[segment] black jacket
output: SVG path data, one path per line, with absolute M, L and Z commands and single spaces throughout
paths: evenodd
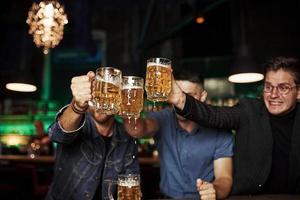
M 270 173 L 272 162 L 272 156 L 273 140 L 268 112 L 262 100 L 254 99 L 242 99 L 236 106 L 230 107 L 223 107 L 211 106 L 196 100 L 192 97 L 187 95 L 185 106 L 182 111 L 176 109 L 179 114 L 189 119 L 206 126 L 217 128 L 232 129 L 236 131 L 235 145 L 234 150 L 234 172 L 232 194 L 253 194 L 258 193 L 263 184 L 265 183 Z M 289 181 L 295 193 L 300 193 L 300 106 L 297 102 L 295 120 L 291 142 Z

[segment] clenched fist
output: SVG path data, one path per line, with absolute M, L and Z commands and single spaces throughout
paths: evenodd
M 197 179 L 197 184 L 196 182 L 197 188 L 198 192 L 199 190 L 200 199 L 203 200 L 216 200 L 216 191 L 213 184 L 209 182 L 204 181 L 200 179 Z
M 88 75 L 77 76 L 72 78 L 71 83 L 71 88 L 74 101 L 77 106 L 82 108 L 87 106 L 89 100 L 91 100 L 92 96 L 91 91 L 92 81 L 95 76 L 95 73 L 91 71 L 90 71 L 86 74 Z

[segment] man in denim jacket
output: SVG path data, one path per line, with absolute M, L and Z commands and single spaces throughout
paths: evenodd
M 100 114 L 93 109 L 88 107 L 87 103 L 91 98 L 91 81 L 95 75 L 92 71 L 86 75 L 74 77 L 71 84 L 73 99 L 71 103 L 60 110 L 56 118 L 56 122 L 51 125 L 49 129 L 49 134 L 52 141 L 57 142 L 56 160 L 54 178 L 46 198 L 48 200 L 60 200 L 109 199 L 109 189 L 116 200 L 116 185 L 111 183 L 117 180 L 118 174 L 135 174 L 139 173 L 139 167 L 137 157 L 137 142 L 125 132 L 123 125 L 114 120 L 114 116 L 110 115 Z

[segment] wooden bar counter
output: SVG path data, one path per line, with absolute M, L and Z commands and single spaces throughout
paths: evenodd
M 4 164 L 7 162 L 21 162 L 32 163 L 51 164 L 55 162 L 55 160 L 54 156 L 37 156 L 34 158 L 32 158 L 27 155 L 0 155 L 0 164 Z M 140 164 L 146 164 L 155 165 L 159 164 L 159 158 L 156 156 L 152 157 L 139 157 L 139 160 Z
M 240 196 L 232 196 L 228 198 L 225 199 L 228 200 L 300 200 L 300 195 L 287 195 L 284 194 L 280 195 L 258 195 Z M 190 199 L 186 198 L 187 199 L 176 199 L 179 200 L 199 200 L 199 198 L 194 198 Z M 163 200 L 161 199 L 151 199 L 154 200 Z
M 0 161 L 1 163 L 10 162 L 19 162 L 36 163 L 50 163 L 48 164 L 54 163 L 54 156 L 38 156 L 34 158 L 32 158 L 26 155 L 0 155 Z

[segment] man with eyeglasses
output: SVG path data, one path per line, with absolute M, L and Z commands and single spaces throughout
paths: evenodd
M 210 127 L 226 129 L 232 129 L 236 131 L 236 138 L 234 150 L 234 176 L 232 194 L 251 194 L 300 193 L 300 104 L 296 102 L 300 97 L 300 64 L 299 60 L 292 58 L 277 57 L 267 62 L 265 66 L 265 75 L 263 95 L 263 100 L 259 99 L 241 99 L 238 104 L 232 107 L 221 107 L 211 106 L 197 100 L 185 93 L 173 82 L 172 94 L 169 97 L 169 102 L 175 105 L 177 113 L 189 119 L 201 124 L 205 124 Z M 201 190 L 200 185 L 198 185 L 199 192 Z

